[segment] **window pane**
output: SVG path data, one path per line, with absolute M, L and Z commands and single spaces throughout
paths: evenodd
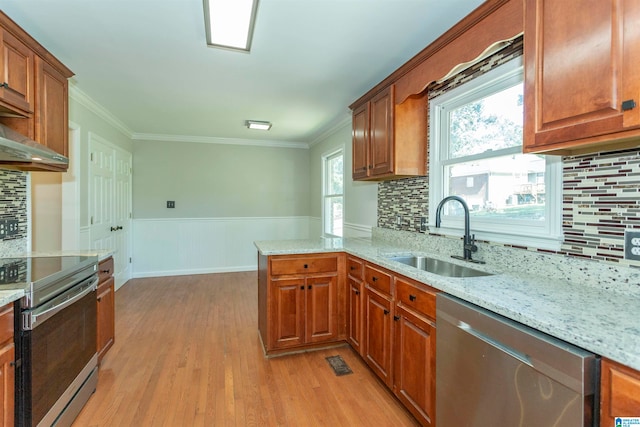
M 327 165 L 328 183 L 327 194 L 333 195 L 336 194 L 343 194 L 343 155 L 339 155 L 334 157 L 327 159 Z
M 545 201 L 546 197 L 545 176 L 545 160 L 543 156 L 528 154 L 521 154 L 498 157 L 476 161 L 460 163 L 445 167 L 445 178 L 448 182 L 448 195 L 459 195 L 466 201 L 473 216 L 497 219 L 535 220 L 545 221 Z M 445 205 L 447 215 L 463 215 L 462 206 L 458 203 L 450 202 Z
M 522 145 L 523 123 L 523 85 L 519 84 L 510 88 L 451 110 L 449 117 L 450 129 L 449 135 L 450 141 L 449 158 L 453 158 L 482 153 L 487 151 L 518 146 Z
M 343 196 L 325 197 L 325 213 L 324 217 L 325 221 L 325 228 L 324 226 L 325 233 L 341 237 L 343 234 Z

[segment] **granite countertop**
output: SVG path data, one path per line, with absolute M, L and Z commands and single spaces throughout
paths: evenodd
M 555 278 L 542 274 L 540 269 L 525 267 L 518 271 L 505 271 L 488 263 L 484 265 L 472 264 L 472 268 L 491 272 L 495 275 L 470 278 L 453 278 L 440 276 L 390 260 L 389 256 L 407 254 L 424 255 L 468 266 L 468 263 L 450 258 L 448 253 L 418 251 L 407 246 L 369 239 L 329 239 L 322 238 L 306 240 L 256 241 L 255 245 L 262 255 L 279 255 L 330 252 L 345 252 L 431 286 L 445 292 L 595 353 L 640 371 L 640 321 L 635 310 L 640 309 L 640 291 L 634 292 L 635 286 L 620 290 L 568 278 Z
M 7 304 L 12 303 L 17 300 L 23 297 L 25 294 L 23 287 L 18 289 L 6 290 L 0 290 L 0 306 L 3 306 Z

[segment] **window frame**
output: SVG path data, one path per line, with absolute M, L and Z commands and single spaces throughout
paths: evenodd
M 522 145 L 452 159 L 448 157 L 449 138 L 448 125 L 448 112 L 466 104 L 506 89 L 523 80 L 523 62 L 521 56 L 491 70 L 486 73 L 444 93 L 429 101 L 430 115 L 429 140 L 429 231 L 434 234 L 460 236 L 464 234 L 464 222 L 462 217 L 442 214 L 441 228 L 435 228 L 435 214 L 438 203 L 448 194 L 444 187 L 445 183 L 445 166 L 469 161 L 488 159 L 513 154 L 522 154 Z M 545 155 L 545 221 L 506 221 L 502 219 L 489 220 L 471 217 L 471 233 L 476 235 L 476 239 L 506 244 L 554 250 L 559 250 L 563 241 L 562 226 L 562 157 Z
M 322 194 L 321 211 L 322 215 L 321 219 L 322 225 L 322 236 L 330 238 L 340 238 L 344 236 L 344 227 L 345 205 L 344 192 L 345 188 L 345 168 L 344 170 L 345 157 L 344 148 L 340 147 L 322 155 Z M 341 198 L 342 202 L 342 235 L 333 234 L 327 231 L 327 219 L 326 217 L 327 203 L 336 198 Z M 330 161 L 341 156 L 342 158 L 342 176 L 343 178 L 342 193 L 336 193 L 334 194 L 329 192 L 330 186 L 329 178 L 330 174 L 328 170 Z

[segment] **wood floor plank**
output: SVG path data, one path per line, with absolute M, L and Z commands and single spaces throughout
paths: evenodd
M 98 388 L 76 420 L 73 427 L 151 426 L 156 427 L 200 426 L 204 427 L 355 426 L 418 426 L 417 422 L 376 378 L 363 361 L 347 346 L 272 358 L 264 357 L 257 329 L 257 272 L 246 272 L 140 279 L 134 279 L 116 292 L 116 341 L 104 358 L 100 370 Z M 337 377 L 324 358 L 341 354 L 354 373 Z

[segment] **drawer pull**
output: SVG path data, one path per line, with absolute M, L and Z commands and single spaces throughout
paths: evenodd
M 308 268 L 308 264 L 304 264 L 304 268 L 307 269 Z
M 356 269 L 354 266 L 350 266 L 350 270 L 352 271 Z
M 110 270 L 108 269 L 106 270 L 100 270 L 101 273 L 110 273 Z
M 417 297 L 415 295 L 411 295 L 410 293 L 409 297 L 410 301 L 416 301 Z
M 398 316 L 394 316 L 394 321 L 399 321 L 400 319 L 400 317 Z
M 307 289 L 311 290 L 312 289 L 312 285 L 308 285 Z
M 378 278 L 374 276 L 373 275 L 372 280 L 373 282 L 377 282 L 378 280 Z

